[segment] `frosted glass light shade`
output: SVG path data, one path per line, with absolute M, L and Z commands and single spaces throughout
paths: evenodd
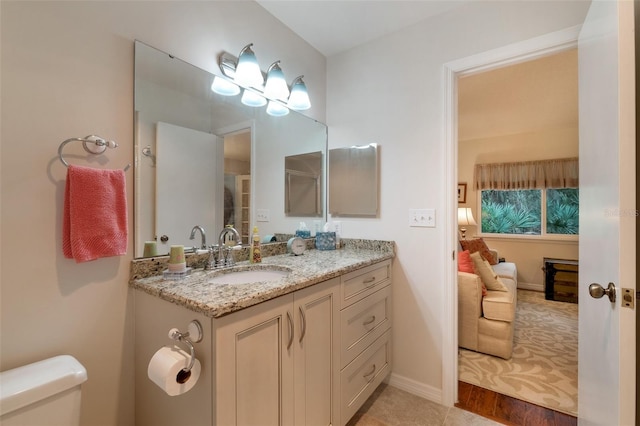
M 279 61 L 275 61 L 269 68 L 267 72 L 267 79 L 265 85 L 264 94 L 266 98 L 286 101 L 289 96 L 289 89 L 283 73 L 279 65 Z
M 291 93 L 289 97 L 288 103 L 288 107 L 295 110 L 305 110 L 310 109 L 311 105 L 306 86 L 302 78 L 302 76 L 296 78 L 292 84 Z
M 289 108 L 277 102 L 271 101 L 269 101 L 268 104 L 266 111 L 269 115 L 278 117 L 280 116 L 284 116 L 288 114 L 289 114 Z
M 241 102 L 245 105 L 255 107 L 259 107 L 263 106 L 267 104 L 267 100 L 261 95 L 257 93 L 250 90 L 245 89 L 241 99 Z
M 239 94 L 241 90 L 239 86 L 230 81 L 220 77 L 215 76 L 212 83 L 211 88 L 212 91 L 221 95 L 226 96 L 234 96 Z
M 248 87 L 260 87 L 264 84 L 262 73 L 261 71 L 255 55 L 251 48 L 252 44 L 245 46 L 240 53 L 235 72 L 234 81 L 241 86 Z

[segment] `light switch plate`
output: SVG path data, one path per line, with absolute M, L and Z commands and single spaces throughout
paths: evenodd
M 270 213 L 269 209 L 257 209 L 256 212 L 256 221 L 259 222 L 269 222 L 270 218 Z
M 435 216 L 435 209 L 409 209 L 409 227 L 436 227 Z

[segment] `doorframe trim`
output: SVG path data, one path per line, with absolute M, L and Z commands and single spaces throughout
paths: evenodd
M 446 253 L 451 253 L 452 262 L 445 264 L 444 269 L 445 284 L 443 292 L 444 300 L 444 311 L 442 357 L 442 405 L 453 406 L 458 398 L 458 308 L 457 285 L 457 261 L 452 254 L 457 251 L 458 242 L 457 211 L 457 198 L 456 193 L 458 169 L 458 146 L 457 81 L 459 77 L 478 73 L 539 58 L 576 47 L 581 24 L 561 30 L 449 62 L 443 65 L 443 129 L 445 148 L 446 209 L 445 214 L 446 219 L 445 228 Z

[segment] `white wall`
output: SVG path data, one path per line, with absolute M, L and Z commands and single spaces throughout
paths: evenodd
M 343 219 L 343 236 L 396 240 L 398 255 L 394 263 L 394 316 L 393 383 L 435 400 L 441 398 L 442 382 L 442 356 L 445 271 L 450 267 L 451 254 L 443 251 L 449 236 L 444 233 L 442 213 L 445 209 L 444 183 L 447 177 L 443 127 L 443 65 L 448 62 L 550 32 L 581 24 L 589 4 L 584 2 L 479 2 L 463 6 L 445 15 L 425 21 L 405 30 L 329 58 L 327 64 L 328 83 L 327 104 L 330 148 L 375 142 L 381 144 L 381 213 L 378 219 Z M 436 228 L 409 228 L 408 223 L 408 208 L 436 208 Z
M 274 60 L 281 59 L 288 75 L 304 75 L 314 106 L 306 114 L 325 122 L 325 58 L 253 2 L 4 2 L 0 2 L 2 107 L 1 150 L 1 314 L 0 369 L 4 370 L 61 353 L 70 353 L 88 368 L 89 380 L 83 388 L 82 425 L 133 425 L 133 297 L 127 285 L 134 244 L 131 237 L 127 255 L 80 264 L 63 257 L 61 247 L 62 202 L 66 171 L 57 158 L 58 145 L 65 139 L 95 133 L 119 142 L 120 148 L 108 152 L 108 164 L 89 163 L 72 155 L 84 153 L 79 146 L 68 145 L 64 151 L 71 163 L 118 168 L 133 161 L 133 40 L 138 39 L 212 72 L 219 73 L 216 64 L 218 54 L 223 50 L 235 54 L 247 43 L 252 42 L 263 70 Z M 130 238 L 133 233 L 133 177 L 131 169 L 127 174 Z

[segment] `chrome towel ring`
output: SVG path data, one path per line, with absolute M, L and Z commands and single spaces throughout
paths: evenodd
M 64 146 L 70 142 L 79 141 L 83 143 L 83 147 L 86 152 L 96 155 L 101 154 L 108 148 L 117 148 L 118 144 L 114 141 L 105 139 L 95 135 L 89 135 L 83 138 L 71 138 L 66 140 L 61 143 L 58 149 L 59 160 L 67 167 L 70 165 L 64 160 L 63 153 Z M 125 173 L 130 167 L 129 163 L 124 169 Z

